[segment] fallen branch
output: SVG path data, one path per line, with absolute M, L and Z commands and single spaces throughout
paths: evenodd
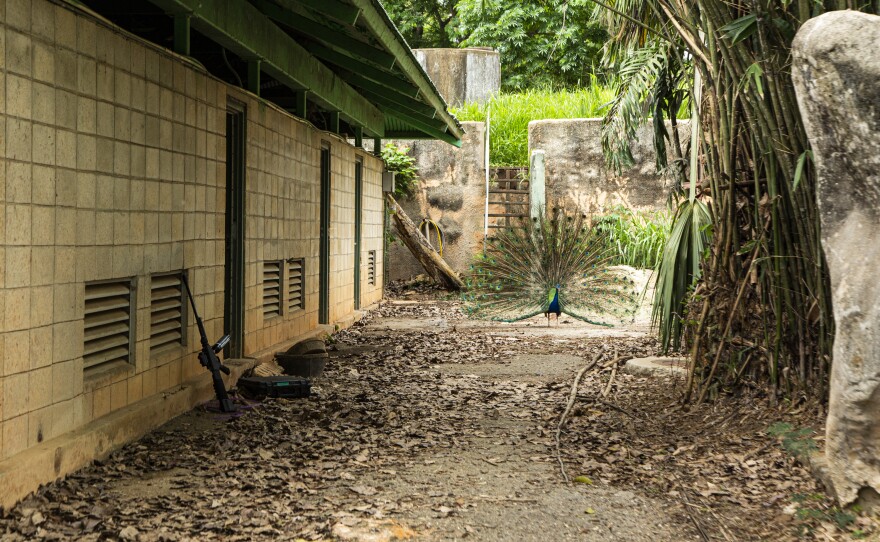
M 618 364 L 616 363 L 612 366 L 610 378 L 608 382 L 601 394 L 602 397 L 606 397 L 610 391 L 616 375 L 618 370 Z
M 433 280 L 448 290 L 464 290 L 464 283 L 453 269 L 442 258 L 406 214 L 390 193 L 387 193 L 386 198 L 396 230 L 403 242 Z
M 590 363 L 580 370 L 576 376 L 572 385 L 568 402 L 558 424 L 555 436 L 555 445 L 556 457 L 560 467 L 561 473 L 565 482 L 569 481 L 568 475 L 566 474 L 564 464 L 561 457 L 560 443 L 561 431 L 575 402 L 577 391 L 580 381 L 585 373 L 596 366 L 602 354 L 598 354 Z

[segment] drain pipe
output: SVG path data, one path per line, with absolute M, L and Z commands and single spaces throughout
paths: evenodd
M 484 244 L 483 248 L 485 253 L 486 243 L 489 227 L 488 222 L 489 215 L 490 179 L 490 161 L 490 121 L 491 107 L 487 105 L 487 110 L 485 134 L 485 199 L 484 222 Z

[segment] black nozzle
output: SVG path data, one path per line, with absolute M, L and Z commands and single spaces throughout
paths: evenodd
M 228 334 L 224 336 L 212 347 L 215 353 L 219 353 L 223 348 L 225 348 L 230 341 L 231 338 Z

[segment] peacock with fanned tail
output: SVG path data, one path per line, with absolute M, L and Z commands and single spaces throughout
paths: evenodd
M 548 218 L 541 212 L 541 218 L 524 219 L 518 224 L 504 229 L 487 239 L 484 252 L 473 265 L 471 276 L 466 280 L 465 305 L 472 316 L 510 322 L 526 319 L 543 313 L 549 319 L 555 313 L 557 321 L 563 313 L 580 320 L 601 325 L 610 325 L 624 321 L 633 315 L 637 306 L 638 297 L 633 280 L 623 270 L 612 265 L 613 256 L 605 235 L 590 227 L 584 213 L 566 214 L 560 211 Z

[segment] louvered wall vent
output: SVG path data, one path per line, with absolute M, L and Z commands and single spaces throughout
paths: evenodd
M 130 279 L 109 282 L 89 283 L 85 287 L 84 334 L 84 368 L 88 369 L 117 362 L 131 363 L 133 321 L 132 314 L 132 283 Z
M 290 259 L 288 262 L 288 307 L 290 311 L 298 310 L 304 308 L 304 259 Z
M 263 275 L 263 312 L 264 318 L 269 318 L 281 315 L 282 310 L 281 297 L 281 279 L 282 263 L 279 261 L 268 261 L 264 262 Z
M 173 274 L 154 275 L 151 279 L 151 297 L 150 314 L 151 318 L 150 339 L 150 350 L 152 355 L 164 347 L 184 345 L 186 340 L 186 302 L 182 284 L 182 274 L 178 272 Z
M 376 250 L 372 250 L 368 252 L 367 271 L 367 279 L 369 285 L 376 285 Z

